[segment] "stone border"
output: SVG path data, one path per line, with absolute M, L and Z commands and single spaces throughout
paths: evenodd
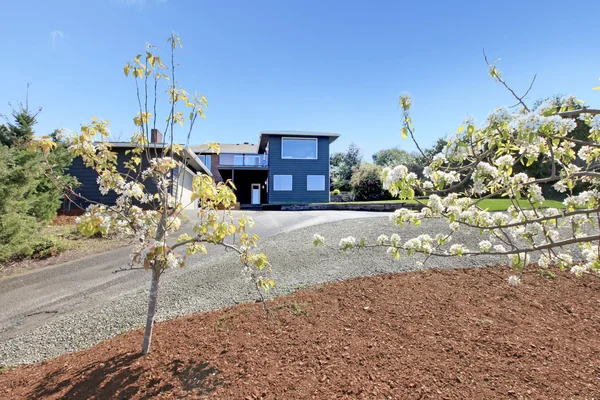
M 376 203 L 324 203 L 302 204 L 266 204 L 261 208 L 265 210 L 292 211 L 323 210 L 337 210 L 360 211 L 389 212 L 404 208 L 417 209 L 421 209 L 423 206 L 417 204 L 396 202 L 395 203 L 385 202 Z

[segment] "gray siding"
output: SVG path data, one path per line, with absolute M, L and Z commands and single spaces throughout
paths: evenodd
M 318 137 L 318 159 L 314 160 L 290 159 L 281 159 L 281 138 L 286 136 L 281 136 L 271 136 L 269 142 L 268 148 L 269 154 L 269 182 L 268 203 L 299 203 L 322 202 L 329 202 L 330 183 L 329 174 L 329 137 Z M 273 175 L 292 175 L 292 191 L 277 191 L 273 190 Z M 307 175 L 325 175 L 325 191 L 307 191 Z M 305 136 L 309 138 L 312 136 Z

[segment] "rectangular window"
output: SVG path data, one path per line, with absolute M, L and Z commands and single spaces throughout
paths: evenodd
M 292 189 L 292 176 L 290 175 L 274 175 L 273 178 L 273 190 L 276 191 L 291 191 Z
M 282 138 L 282 159 L 317 159 L 317 138 Z
M 242 155 L 234 155 L 234 166 L 243 166 L 244 164 L 244 156 Z
M 325 176 L 323 175 L 307 175 L 307 191 L 324 191 L 325 189 Z
M 211 155 L 198 155 L 198 157 L 202 163 L 210 169 L 211 165 Z

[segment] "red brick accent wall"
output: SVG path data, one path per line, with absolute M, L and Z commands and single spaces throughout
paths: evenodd
M 220 173 L 218 168 L 219 162 L 219 158 L 220 156 L 216 154 L 211 154 L 211 163 L 210 168 L 212 175 L 213 173 L 213 178 L 216 183 L 224 181 Z

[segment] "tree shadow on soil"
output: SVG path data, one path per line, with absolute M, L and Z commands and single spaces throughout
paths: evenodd
M 66 399 L 128 399 L 139 393 L 143 398 L 150 398 L 171 390 L 176 387 L 171 383 L 167 372 L 166 379 L 156 378 L 150 380 L 140 379 L 147 371 L 140 354 L 124 353 L 103 362 L 92 363 L 78 371 L 67 371 L 64 367 L 45 376 L 42 382 L 33 389 L 29 399 L 35 399 L 44 398 L 55 395 L 67 390 L 60 398 Z M 178 379 L 186 392 L 202 395 L 209 394 L 224 383 L 219 370 L 210 367 L 208 363 L 193 363 L 176 360 L 168 364 L 168 369 L 173 378 Z
M 144 371 L 143 366 L 134 365 L 135 361 L 141 358 L 140 354 L 124 353 L 103 362 L 93 363 L 78 371 L 67 371 L 63 368 L 47 376 L 32 392 L 30 399 L 43 398 L 57 394 L 65 389 L 70 388 L 60 397 L 66 399 L 87 399 L 130 398 L 140 390 L 138 380 Z M 147 385 L 148 397 L 173 387 L 153 387 L 160 383 L 155 381 L 154 385 Z
M 169 364 L 171 370 L 174 376 L 180 380 L 185 391 L 192 392 L 196 395 L 205 395 L 211 393 L 218 387 L 223 385 L 224 381 L 221 375 L 221 371 L 209 366 L 209 364 L 201 362 L 195 363 L 190 363 L 186 364 L 178 359 Z

